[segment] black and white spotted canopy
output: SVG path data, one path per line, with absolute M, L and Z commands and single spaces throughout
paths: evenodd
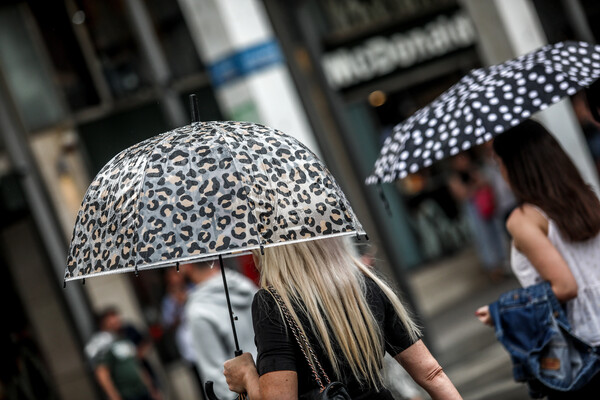
M 386 139 L 376 162 L 373 174 L 367 178 L 366 183 L 389 182 L 403 178 L 442 159 L 483 143 L 562 99 L 590 85 L 600 77 L 600 45 L 593 45 L 583 42 L 561 42 L 553 45 L 548 45 L 530 53 L 504 63 L 474 70 L 428 105 L 394 127 L 392 135 Z
M 198 122 L 148 139 L 121 152 L 105 165 L 89 186 L 77 218 L 67 262 L 65 281 L 112 273 L 171 266 L 177 263 L 211 260 L 226 255 L 247 253 L 253 249 L 327 237 L 364 234 L 362 228 L 344 194 L 327 168 L 309 149 L 292 137 L 281 132 L 258 124 L 235 122 Z

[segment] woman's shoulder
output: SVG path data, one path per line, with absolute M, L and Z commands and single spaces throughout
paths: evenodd
M 549 220 L 545 213 L 537 207 L 529 203 L 525 203 L 514 209 L 509 216 L 506 223 L 506 227 L 513 237 L 517 236 L 523 231 L 527 232 L 531 229 L 541 229 L 547 236 L 548 232 Z
M 261 288 L 255 293 L 252 304 L 252 315 L 254 324 L 257 325 L 269 324 L 282 325 L 283 321 L 282 316 L 276 301 L 268 290 Z
M 365 297 L 369 305 L 373 310 L 373 307 L 380 308 L 378 307 L 386 308 L 389 302 L 389 300 L 377 282 L 370 277 L 366 275 L 364 277 L 364 291 Z
M 257 309 L 264 310 L 269 310 L 276 306 L 276 302 L 270 292 L 264 288 L 260 288 L 255 294 L 253 298 L 252 307 L 253 310 Z

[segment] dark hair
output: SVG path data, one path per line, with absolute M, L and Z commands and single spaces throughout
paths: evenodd
M 101 327 L 107 317 L 118 315 L 119 315 L 119 312 L 117 308 L 112 306 L 109 306 L 104 309 L 98 313 L 97 313 L 95 317 L 96 323 L 98 327 Z
M 600 201 L 590 186 L 585 183 L 575 166 L 555 138 L 540 124 L 532 120 L 528 120 L 500 135 L 494 140 L 493 149 L 503 162 L 507 170 L 509 183 L 519 202 L 535 205 L 545 212 L 557 225 L 562 234 L 570 241 L 576 242 L 594 238 L 600 231 Z

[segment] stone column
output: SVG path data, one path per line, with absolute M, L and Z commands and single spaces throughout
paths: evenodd
M 262 2 L 255 0 L 237 0 L 233 1 L 211 0 L 179 0 L 183 12 L 196 46 L 209 72 L 219 105 L 228 119 L 258 122 L 280 130 L 297 138 L 312 150 L 318 153 L 317 145 L 276 39 Z

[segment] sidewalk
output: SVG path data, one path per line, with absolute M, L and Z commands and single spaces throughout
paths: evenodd
M 428 335 L 436 352 L 436 357 L 466 400 L 529 400 L 526 386 L 515 382 L 512 377 L 512 366 L 508 355 L 501 345 L 496 341 L 493 329 L 483 325 L 475 318 L 474 313 L 478 307 L 496 300 L 501 293 L 520 286 L 514 278 L 509 278 L 499 283 L 491 283 L 479 266 L 475 253 L 471 250 L 466 250 L 449 259 L 425 267 L 411 274 L 410 280 L 423 317 L 427 324 Z

